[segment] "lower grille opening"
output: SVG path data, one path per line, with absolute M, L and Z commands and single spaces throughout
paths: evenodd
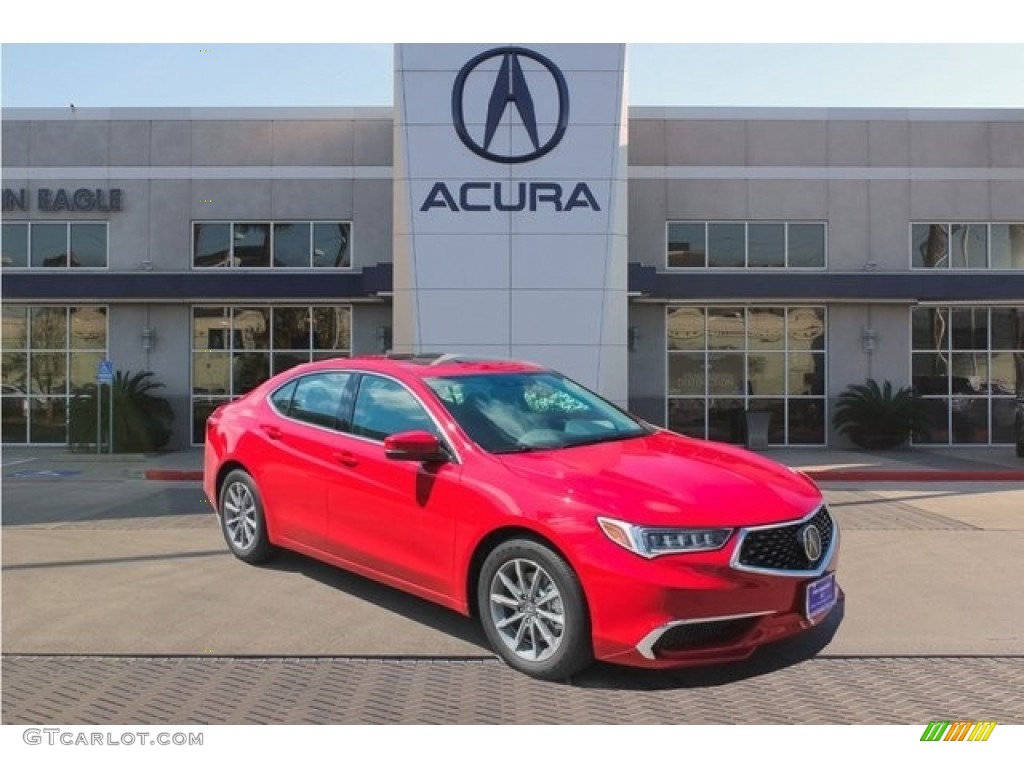
M 737 640 L 750 630 L 757 621 L 757 616 L 748 618 L 713 621 L 678 625 L 669 629 L 661 636 L 652 649 L 655 655 L 726 645 Z

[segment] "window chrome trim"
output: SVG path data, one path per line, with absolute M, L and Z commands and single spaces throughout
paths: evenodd
M 391 380 L 403 387 L 420 406 L 435 425 L 443 448 L 450 454 L 452 464 L 463 464 L 461 456 L 442 425 L 420 397 L 407 386 L 405 382 L 390 374 L 353 367 L 354 368 L 329 368 L 304 372 L 291 379 L 287 380 L 264 396 L 264 401 L 272 411 L 280 417 L 290 422 L 318 429 L 334 435 L 340 435 L 374 445 L 383 447 L 384 441 L 356 434 L 349 430 L 339 428 L 333 429 L 297 419 L 282 413 L 274 404 L 271 398 L 274 393 L 292 382 L 307 377 L 325 373 L 343 373 L 364 376 L 375 376 Z M 354 394 L 352 404 L 353 408 L 358 394 L 358 387 Z
M 797 520 L 760 526 L 753 526 L 738 529 L 735 547 L 730 562 L 730 567 L 737 571 L 795 578 L 815 578 L 825 573 L 830 567 L 836 551 L 840 537 L 840 528 L 838 522 L 828 509 L 826 503 L 821 503 L 808 514 Z M 818 514 L 823 508 L 829 516 L 833 526 L 833 534 L 828 548 L 822 556 L 821 562 L 817 568 L 810 570 L 791 570 L 762 568 L 743 565 L 739 562 L 740 555 L 746 536 L 752 532 L 789 527 L 806 523 Z
M 634 648 L 645 658 L 651 660 L 657 659 L 652 649 L 665 633 L 678 626 L 716 622 L 746 619 L 773 614 L 777 611 L 762 611 L 749 613 L 693 619 L 674 620 L 666 623 L 648 633 Z

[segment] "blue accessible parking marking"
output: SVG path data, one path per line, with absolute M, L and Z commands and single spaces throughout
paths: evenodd
M 23 470 L 18 472 L 12 473 L 12 477 L 25 478 L 41 477 L 46 478 L 59 478 L 68 477 L 81 474 L 81 470 L 67 470 L 45 469 L 43 470 Z

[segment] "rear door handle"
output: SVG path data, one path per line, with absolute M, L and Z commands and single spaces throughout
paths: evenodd
M 259 425 L 268 438 L 274 440 L 279 440 L 283 435 L 279 427 L 268 424 Z
M 350 467 L 354 467 L 358 465 L 359 461 L 357 457 L 352 453 L 348 451 L 342 451 L 334 454 L 334 458 L 343 465 Z

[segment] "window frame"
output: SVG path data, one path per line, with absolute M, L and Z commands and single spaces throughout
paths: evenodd
M 701 271 L 709 273 L 748 272 L 770 272 L 782 270 L 800 272 L 819 272 L 828 270 L 829 254 L 828 221 L 799 219 L 785 220 L 669 219 L 665 223 L 664 242 L 665 268 L 669 271 L 678 272 L 688 272 Z M 704 266 L 673 266 L 670 262 L 670 236 L 672 225 L 704 226 Z M 751 265 L 750 260 L 750 225 L 783 225 L 783 261 L 783 266 Z M 743 225 L 743 266 L 716 266 L 711 263 L 711 255 L 710 241 L 712 225 Z M 823 261 L 820 266 L 796 266 L 791 264 L 790 245 L 790 227 L 794 225 L 809 225 L 820 226 L 822 231 Z
M 108 220 L 79 219 L 75 220 L 11 220 L 3 219 L 2 226 L 22 226 L 26 227 L 25 240 L 25 265 L 1 265 L 3 270 L 29 270 L 47 272 L 62 270 L 87 271 L 110 271 L 110 229 Z M 33 229 L 40 225 L 51 226 L 65 226 L 65 251 L 66 263 L 58 266 L 33 265 Z M 102 265 L 73 265 L 70 261 L 73 238 L 73 228 L 79 225 L 103 225 L 104 248 Z
M 264 354 L 268 356 L 269 374 L 265 381 L 298 365 L 334 357 L 350 358 L 353 353 L 353 328 L 354 306 L 351 302 L 303 304 L 299 303 L 249 302 L 232 302 L 220 304 L 202 302 L 189 305 L 189 381 L 188 388 L 190 444 L 194 446 L 203 444 L 203 435 L 196 432 L 197 406 L 210 406 L 210 413 L 221 404 L 233 401 L 244 395 L 237 387 L 234 360 L 240 354 Z M 317 346 L 315 311 L 322 309 L 346 310 L 348 317 L 348 346 L 344 348 L 324 348 Z M 226 393 L 196 393 L 196 372 L 203 353 L 221 353 L 226 357 L 227 373 Z M 276 347 L 274 338 L 277 311 L 303 309 L 308 322 L 304 347 Z M 235 326 L 237 311 L 247 309 L 266 310 L 269 324 L 266 333 L 266 347 L 250 348 L 236 346 L 242 328 Z M 228 321 L 221 329 L 225 345 L 216 347 L 196 343 L 196 310 L 215 310 Z M 286 368 L 276 369 L 277 355 L 289 353 L 305 357 Z
M 189 235 L 190 271 L 204 272 L 212 270 L 225 269 L 240 270 L 246 272 L 292 271 L 304 273 L 324 270 L 347 272 L 356 270 L 354 254 L 354 227 L 352 219 L 191 219 Z M 278 266 L 274 264 L 277 225 L 288 225 L 303 224 L 308 225 L 308 263 L 304 266 L 286 265 Z M 240 225 L 266 225 L 268 229 L 268 240 L 269 266 L 242 266 L 235 255 L 235 226 Z M 316 225 L 343 225 L 347 228 L 348 238 L 346 249 L 348 265 L 344 266 L 316 266 L 315 261 Z M 215 266 L 202 266 L 196 264 L 196 237 L 197 227 L 203 225 L 228 225 L 228 248 L 227 263 Z
M 913 220 L 908 224 L 908 244 L 907 249 L 909 269 L 916 273 L 945 273 L 949 272 L 966 273 L 1002 272 L 1014 274 L 1024 269 L 1024 258 L 1020 267 L 992 267 L 993 245 L 993 227 L 1000 226 L 1015 227 L 1024 227 L 1024 222 L 1016 221 L 987 221 L 945 220 L 933 221 Z M 984 266 L 954 266 L 950 243 L 952 239 L 952 230 L 953 226 L 966 227 L 984 226 L 986 246 Z M 921 227 L 941 226 L 945 228 L 947 242 L 944 266 L 915 265 L 915 249 L 914 228 Z
M 709 416 L 712 400 L 735 400 L 740 402 L 744 412 L 757 409 L 758 402 L 781 401 L 783 410 L 782 442 L 770 442 L 771 447 L 822 447 L 828 444 L 830 425 L 830 405 L 828 393 L 829 359 L 829 346 L 828 305 L 815 303 L 765 303 L 751 304 L 739 302 L 698 303 L 694 302 L 670 302 L 665 305 L 664 366 L 665 373 L 664 424 L 669 430 L 672 401 L 702 402 L 704 417 L 702 439 L 712 439 Z M 701 346 L 692 348 L 671 349 L 669 345 L 669 317 L 672 309 L 689 308 L 701 310 L 704 319 Z M 742 344 L 734 348 L 723 349 L 713 348 L 708 336 L 708 314 L 715 309 L 741 309 L 743 313 L 743 327 Z M 783 393 L 764 395 L 750 394 L 751 367 L 750 363 L 753 356 L 766 353 L 780 355 L 783 359 Z M 672 395 L 671 372 L 671 355 L 680 353 L 702 356 L 704 372 L 702 394 Z M 797 402 L 819 403 L 823 410 L 823 433 L 821 442 L 792 442 L 790 428 L 790 405 Z M 784 327 L 781 346 L 777 349 L 762 350 L 751 346 L 751 330 L 749 320 L 751 310 L 777 310 L 782 310 Z M 736 394 L 714 393 L 708 367 L 712 357 L 724 354 L 740 355 L 743 361 L 743 383 L 747 390 Z M 789 326 L 791 312 L 800 309 L 808 309 L 821 312 L 823 345 L 820 351 L 791 347 Z M 794 354 L 821 355 L 821 394 L 790 394 L 790 361 Z

